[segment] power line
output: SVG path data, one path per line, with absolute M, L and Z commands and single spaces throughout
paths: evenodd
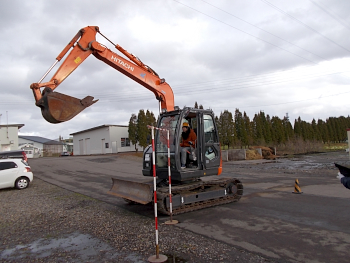
M 195 83 L 183 85 L 178 85 L 172 86 L 174 91 L 178 96 L 192 94 L 200 92 L 212 93 L 224 90 L 224 91 L 228 91 L 246 89 L 293 82 L 321 77 L 331 76 L 331 75 L 347 73 L 348 71 L 342 72 L 333 72 L 326 74 L 310 73 L 312 74 L 305 74 L 297 78 L 294 76 L 287 77 L 283 76 L 278 76 L 279 72 L 271 74 L 261 74 L 249 76 L 241 78 L 231 78 L 206 82 Z M 154 98 L 154 94 L 145 90 L 143 91 L 144 95 L 135 95 L 135 91 L 126 91 L 121 95 L 116 89 L 115 92 L 107 93 L 106 92 L 100 93 L 94 93 L 93 95 L 97 99 L 113 102 L 136 101 L 144 100 Z M 10 105 L 18 103 L 18 98 L 14 98 L 14 100 L 8 99 L 5 101 L 0 101 L 0 105 Z M 88 94 L 74 93 L 69 95 L 79 98 L 86 96 Z M 29 105 L 29 104 L 29 100 L 21 100 L 21 104 Z M 283 72 L 289 74 L 294 70 Z M 35 102 L 30 102 L 33 107 Z M 277 76 L 278 77 L 272 77 L 270 76 Z
M 273 104 L 263 105 L 255 106 L 257 105 L 251 106 L 243 106 L 246 107 L 266 107 L 280 105 L 296 103 L 308 101 L 319 99 L 323 99 L 324 98 L 337 96 L 350 93 L 350 90 L 349 92 L 345 92 L 336 94 L 332 94 L 327 96 L 323 96 L 321 97 L 302 100 L 287 102 Z
M 218 19 L 214 17 L 204 13 L 198 10 L 180 2 L 176 0 L 172 0 L 182 5 L 186 6 L 186 7 L 195 11 L 210 18 L 228 26 L 237 30 L 243 33 L 255 38 L 268 44 L 284 51 L 300 58 L 309 62 L 314 63 L 312 64 L 317 64 L 317 62 L 311 60 L 301 56 L 279 46 L 267 41 L 263 39 L 253 35 L 245 31 L 231 25 Z
M 330 16 L 335 20 L 341 24 L 346 28 L 349 30 L 350 30 L 350 27 L 340 19 L 328 11 L 328 10 L 318 3 L 315 2 L 311 0 L 308 0 L 312 3 L 318 7 Z
M 295 21 L 300 24 L 314 32 L 319 35 L 326 39 L 332 43 L 345 50 L 349 52 L 350 52 L 350 50 L 344 47 L 327 37 L 311 27 L 304 23 L 298 19 L 289 14 L 276 6 L 266 0 L 261 0 L 261 1 L 275 9 L 281 13 L 287 16 Z
M 302 50 L 307 52 L 324 60 L 328 60 L 314 53 L 299 46 L 293 43 L 278 36 L 251 23 L 237 16 L 232 14 L 232 13 L 227 12 L 227 11 L 220 8 L 214 5 L 203 0 L 200 0 L 203 2 L 225 13 L 230 15 L 231 16 L 235 17 L 235 18 L 240 20 L 264 32 L 290 44 Z
M 177 95 L 186 94 L 192 94 L 205 91 L 209 92 L 216 92 L 222 90 L 230 91 L 231 90 L 245 89 L 262 86 L 273 85 L 284 83 L 296 82 L 298 81 L 320 77 L 330 76 L 333 75 L 346 73 L 350 71 L 346 71 L 344 72 L 332 72 L 328 74 L 320 74 L 316 73 L 306 74 L 302 76 L 297 78 L 294 76 L 286 77 L 282 76 L 275 78 L 271 78 L 270 75 L 263 74 L 259 75 L 251 76 L 243 78 L 234 78 L 222 80 L 218 80 L 206 82 L 188 84 L 177 86 L 179 85 L 172 86 L 175 94 Z M 133 91 L 127 94 L 119 95 L 115 93 L 104 93 L 97 94 L 95 92 L 95 96 L 99 96 L 99 98 L 109 98 L 109 99 L 117 97 L 117 98 L 122 99 L 126 97 L 130 100 L 133 99 L 139 99 L 150 98 L 153 94 L 150 93 L 145 96 L 141 96 L 139 95 L 135 96 Z M 78 96 L 85 96 L 85 94 L 81 94 Z

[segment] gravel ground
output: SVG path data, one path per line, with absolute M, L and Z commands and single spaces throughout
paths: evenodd
M 30 186 L 24 190 L 6 189 L 0 190 L 0 262 L 148 262 L 148 258 L 155 254 L 155 239 L 154 220 L 122 209 L 118 207 L 54 186 L 36 178 Z M 159 237 L 160 253 L 168 256 L 168 262 L 276 262 L 233 247 L 182 229 L 173 225 L 159 224 Z

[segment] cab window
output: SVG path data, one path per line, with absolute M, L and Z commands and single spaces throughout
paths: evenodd
M 204 133 L 205 143 L 216 143 L 218 142 L 218 138 L 214 124 L 214 123 L 213 119 L 211 115 L 204 115 Z

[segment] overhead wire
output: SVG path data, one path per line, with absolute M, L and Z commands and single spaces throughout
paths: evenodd
M 346 51 L 350 52 L 350 50 L 341 45 L 324 35 L 313 28 L 309 26 L 303 22 L 291 15 L 279 8 L 275 5 L 266 0 L 261 0 L 261 1 L 270 6 L 281 13 L 287 16 L 293 20 L 307 28 L 312 31 L 321 36 L 327 40 L 341 48 Z
M 175 0 L 172 0 L 187 7 L 193 10 L 211 18 L 222 23 L 235 29 L 239 31 L 254 37 L 260 40 L 279 48 L 284 50 L 297 56 L 300 57 L 300 56 L 293 53 L 277 46 L 260 38 L 248 33 L 243 30 L 237 28 L 211 16 L 200 11 L 194 8 Z M 345 50 L 350 52 L 350 50 L 349 50 L 330 39 L 325 36 L 307 25 L 299 20 L 279 9 L 275 6 L 269 2 L 267 1 L 262 0 L 262 1 L 278 10 L 293 19 L 297 21 L 301 24 L 318 34 L 325 38 L 336 45 Z M 226 13 L 235 17 L 240 20 L 249 24 L 259 29 L 291 44 L 294 44 L 281 38 L 271 33 L 253 25 L 246 21 L 228 12 L 209 3 L 203 0 L 202 1 Z M 303 49 L 303 50 L 321 58 L 323 58 L 307 50 Z M 337 96 L 345 93 L 339 93 L 341 94 L 337 94 L 326 96 L 325 97 L 333 96 Z M 272 106 L 277 104 L 271 104 L 271 106 Z M 289 103 L 295 103 L 293 102 L 286 102 Z M 261 107 L 259 106 L 253 106 L 256 107 Z M 300 47 L 295 45 L 295 46 L 300 48 Z M 217 89 L 214 90 L 217 91 Z M 312 100 L 314 99 L 309 99 Z
M 267 74 L 263 74 L 241 78 L 237 78 L 198 83 L 201 86 L 193 87 L 194 83 L 179 89 L 175 88 L 183 86 L 172 86 L 178 96 L 193 94 L 197 94 L 199 92 L 206 92 L 207 94 L 214 93 L 221 91 L 228 91 L 246 89 L 287 83 L 296 82 L 304 80 L 311 80 L 320 77 L 325 77 L 336 74 L 348 73 L 349 71 L 344 72 L 333 72 L 326 74 L 313 73 L 304 75 L 298 78 L 292 77 L 287 78 L 283 76 L 279 76 L 272 78 Z M 140 94 L 136 95 L 134 91 L 128 94 L 119 95 L 121 93 L 94 93 L 95 98 L 108 103 L 123 102 L 147 100 L 155 97 L 153 94 L 145 90 L 143 91 L 144 95 L 140 97 Z M 0 101 L 0 105 L 9 105 L 18 103 L 18 96 L 12 101 L 8 99 L 5 101 Z M 35 105 L 31 99 L 20 100 L 21 105 Z M 68 94 L 79 98 L 87 95 L 85 94 Z
M 348 25 L 340 19 L 337 16 L 333 14 L 320 4 L 321 3 L 317 3 L 314 1 L 310 0 L 308 0 L 322 10 L 342 25 L 349 30 L 350 30 L 350 26 Z
M 225 79 L 220 79 L 209 81 L 194 83 L 189 83 L 177 85 L 171 85 L 173 89 L 177 95 L 186 94 L 189 92 L 189 89 L 195 93 L 201 91 L 216 92 L 218 87 L 225 85 L 225 90 L 233 90 L 237 88 L 232 88 L 228 89 L 228 87 L 244 85 L 248 88 L 250 87 L 263 86 L 279 83 L 293 82 L 320 77 L 325 77 L 337 74 L 349 73 L 350 71 L 333 71 L 335 70 L 319 72 L 319 71 L 312 73 L 304 73 L 306 69 L 300 68 L 302 69 L 295 69 L 284 71 L 271 73 L 259 74 L 242 77 L 229 78 Z M 138 98 L 142 99 L 139 94 L 135 97 L 135 91 L 123 91 L 123 94 L 117 93 L 116 92 L 110 93 L 102 92 L 104 93 L 94 93 L 97 95 L 108 98 L 119 97 L 117 98 Z M 139 92 L 150 94 L 148 90 L 140 90 Z M 293 74 L 295 75 L 286 77 L 285 75 L 290 75 Z M 80 96 L 84 96 L 86 94 L 79 94 Z M 301 75 L 299 72 L 303 70 Z M 299 74 L 296 78 L 295 74 Z M 212 87 L 215 86 L 215 89 Z
M 173 0 L 173 1 L 185 6 L 188 8 L 193 10 L 201 14 L 219 22 L 228 26 L 235 29 L 236 30 L 255 38 L 268 44 L 274 47 L 284 51 L 314 64 L 316 64 L 318 63 L 314 61 L 306 58 L 290 51 L 286 49 L 272 43 L 254 35 L 247 32 L 243 30 L 233 26 L 225 22 L 207 14 L 196 9 L 183 3 L 176 0 Z
M 320 97 L 307 99 L 294 101 L 284 102 L 271 104 L 261 105 L 244 105 L 245 108 L 254 108 L 267 107 L 281 105 L 297 103 L 302 102 L 314 100 L 320 99 L 337 96 L 350 93 L 350 91 L 346 92 L 335 94 L 328 95 Z M 215 109 L 227 109 L 227 107 L 212 107 Z M 27 102 L 23 102 L 20 104 L 25 105 L 29 105 L 29 101 Z M 11 105 L 11 103 L 8 104 Z M 237 108 L 237 106 L 234 107 Z M 32 104 L 31 102 L 30 104 Z
M 307 99 L 294 101 L 286 102 L 277 103 L 273 104 L 263 105 L 247 105 L 243 106 L 246 108 L 259 107 L 265 107 L 281 105 L 297 103 L 302 102 L 308 101 L 321 99 L 331 97 L 337 96 L 350 93 L 350 91 L 349 91 L 347 92 L 346 92 L 335 94 L 328 95 L 320 97 Z M 219 108 L 221 107 L 217 107 L 215 108 Z M 224 106 L 223 108 L 225 108 Z
M 244 89 L 253 87 L 270 85 L 274 85 L 279 83 L 290 82 L 290 80 L 283 79 L 285 81 L 272 80 L 274 79 L 268 81 L 262 82 L 258 79 L 251 80 L 250 82 L 244 83 L 241 77 L 241 82 L 236 82 L 232 85 L 236 86 L 233 88 L 229 88 L 226 83 L 222 82 L 225 80 L 211 81 L 212 84 L 219 85 L 227 85 L 222 88 L 216 88 L 213 92 L 224 89 L 227 90 Z M 121 101 L 142 100 L 145 98 L 149 98 L 154 94 L 150 94 L 145 96 L 130 97 L 129 95 L 125 95 L 125 97 L 118 95 L 108 94 L 104 93 L 103 95 L 99 95 L 100 99 L 107 98 L 110 102 Z M 252 36 L 265 42 L 265 41 L 250 34 L 244 31 L 230 25 L 222 21 L 201 12 L 178 1 L 174 0 L 176 2 L 186 6 L 200 13 L 236 29 L 247 34 Z M 204 82 L 204 87 L 199 84 L 200 83 L 190 85 L 197 85 L 197 88 L 201 88 L 201 91 L 206 91 L 210 92 L 212 89 L 212 87 L 205 88 L 205 85 L 209 85 L 210 82 Z M 202 0 L 204 2 L 224 12 L 228 13 L 228 14 L 237 18 L 253 26 L 252 24 L 225 11 L 207 2 Z M 289 43 L 293 45 L 293 44 L 265 30 L 255 26 L 257 28 L 276 37 Z M 172 86 L 176 89 L 177 87 L 177 94 L 182 94 L 181 89 L 182 86 Z M 12 102 L 8 101 L 6 102 L 0 102 L 0 104 L 8 104 Z M 323 58 L 311 52 L 304 49 L 306 51 L 310 53 L 323 59 Z M 189 86 L 186 83 L 186 86 L 183 86 L 183 89 L 188 89 Z M 259 81 L 261 82 L 258 85 L 253 83 Z M 296 81 L 301 80 L 293 78 L 292 81 Z M 192 89 L 192 94 L 199 91 L 193 90 Z M 188 94 L 189 90 L 186 90 L 184 93 Z M 232 81 L 232 79 L 229 79 L 225 81 Z M 244 85 L 240 87 L 235 87 L 239 85 Z M 273 44 L 271 45 L 275 46 L 279 48 L 279 47 Z M 289 53 L 295 54 L 286 50 Z M 338 73 L 330 73 L 333 74 L 340 74 Z M 245 78 L 252 78 L 249 76 Z M 270 4 L 268 1 L 264 1 Z M 193 89 L 195 87 L 190 86 Z M 180 87 L 180 92 L 178 91 Z M 265 76 L 260 77 L 264 78 Z M 116 99 L 113 97 L 117 97 Z M 267 42 L 267 43 L 272 44 L 268 42 Z M 299 55 L 296 56 L 300 57 Z M 345 72 L 340 72 L 341 73 Z
M 266 30 L 251 23 L 229 12 L 203 0 L 200 0 L 203 2 L 225 13 L 250 25 L 251 26 L 256 28 L 264 32 L 281 40 L 302 50 L 307 52 L 324 60 L 328 60 L 316 54 L 295 44 L 272 33 Z

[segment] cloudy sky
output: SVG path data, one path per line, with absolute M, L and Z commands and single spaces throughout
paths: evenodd
M 40 109 L 36 107 L 30 84 L 39 81 L 61 51 L 80 29 L 87 26 L 99 26 L 101 32 L 110 39 L 138 57 L 158 73 L 173 88 L 176 106 L 194 106 L 196 101 L 206 108 L 211 108 L 218 115 L 225 110 L 246 112 L 251 119 L 260 111 L 282 118 L 288 113 L 291 123 L 300 116 L 302 120 L 311 122 L 313 118 L 325 120 L 329 117 L 348 116 L 350 111 L 349 95 L 350 69 L 350 1 L 346 0 L 202 0 L 135 0 L 131 1 L 53 0 L 0 0 L 0 59 L 0 124 L 26 124 L 20 131 L 20 135 L 32 135 L 55 139 L 61 136 L 68 138 L 71 133 L 105 124 L 127 125 L 132 113 L 137 114 L 141 108 L 158 114 L 158 102 L 151 92 L 102 62 L 91 56 L 58 87 L 56 91 L 81 99 L 89 94 L 100 100 L 67 123 L 51 124 L 42 119 Z M 107 41 L 98 35 L 97 41 L 119 54 Z M 43 81 L 47 82 L 58 68 L 59 63 Z

